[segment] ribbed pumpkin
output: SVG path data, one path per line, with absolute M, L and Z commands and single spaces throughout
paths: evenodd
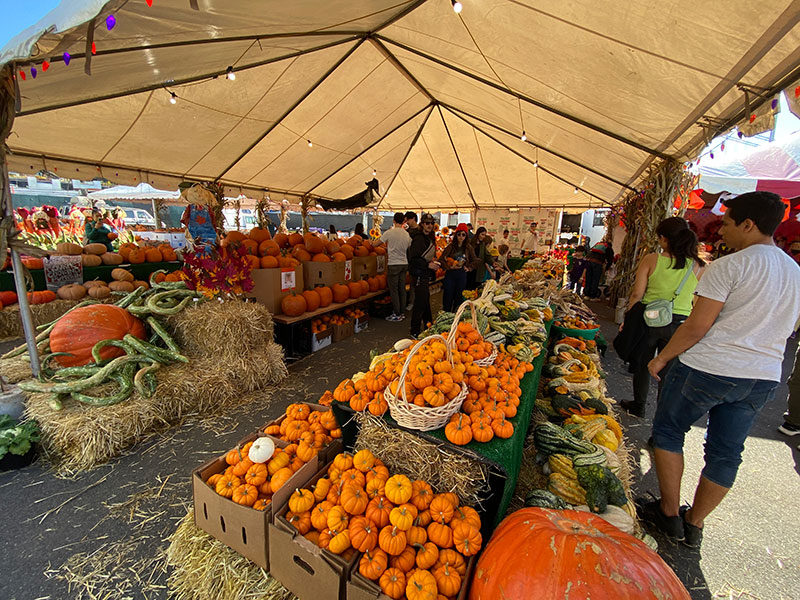
M 354 299 L 359 297 L 363 294 L 363 290 L 359 282 L 348 282 L 349 294 L 349 298 Z
M 477 564 L 469 595 L 470 600 L 495 599 L 500 589 L 507 598 L 555 598 L 572 597 L 623 600 L 687 600 L 691 597 L 669 566 L 653 551 L 640 541 L 590 513 L 569 510 L 561 511 L 537 508 L 523 508 L 506 517 L 495 531 Z
M 64 315 L 55 325 L 50 335 L 50 345 L 52 352 L 69 352 L 73 356 L 59 356 L 55 359 L 63 366 L 80 366 L 92 362 L 91 350 L 97 342 L 108 339 L 121 339 L 129 333 L 141 339 L 146 339 L 145 329 L 141 321 L 122 308 L 107 304 L 98 304 L 77 308 Z M 101 359 L 117 358 L 124 353 L 122 349 L 108 346 L 100 350 Z
M 288 316 L 298 316 L 306 312 L 307 306 L 306 298 L 302 295 L 297 295 L 294 292 L 283 297 L 281 301 L 281 311 Z
M 306 249 L 310 254 L 315 255 L 324 252 L 325 246 L 323 240 L 316 235 L 312 233 L 308 233 L 303 236 L 303 238 Z
M 263 229 L 259 227 L 256 227 L 249 231 L 248 237 L 253 240 L 259 244 L 272 238 L 268 229 Z
M 337 283 L 332 286 L 333 300 L 334 302 L 341 303 L 345 301 L 350 298 L 350 288 L 346 285 Z
M 306 301 L 307 306 L 306 310 L 310 312 L 317 310 L 320 306 L 321 301 L 320 296 L 318 292 L 314 290 L 306 290 L 302 292 L 302 294 Z

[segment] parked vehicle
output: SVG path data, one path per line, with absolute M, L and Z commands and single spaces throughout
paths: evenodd
M 241 231 L 248 231 L 256 227 L 257 221 L 255 211 L 251 209 L 239 209 L 239 225 L 238 229 Z M 223 209 L 224 227 L 228 231 L 236 229 L 236 209 Z

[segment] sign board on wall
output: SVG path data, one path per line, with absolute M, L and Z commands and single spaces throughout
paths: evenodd
M 506 209 L 492 210 L 479 209 L 477 213 L 476 222 L 476 229 L 482 226 L 486 228 L 488 233 L 495 241 L 496 245 L 502 237 L 503 230 L 508 229 L 513 254 L 518 252 L 523 237 L 528 231 L 531 222 L 536 222 L 540 246 L 552 246 L 553 240 L 557 238 L 556 232 L 560 224 L 560 210 L 544 209 L 536 209 L 511 212 Z
M 55 291 L 63 285 L 78 283 L 83 283 L 83 271 L 82 258 L 79 254 L 78 256 L 53 256 L 43 259 L 43 263 L 46 285 L 48 290 Z

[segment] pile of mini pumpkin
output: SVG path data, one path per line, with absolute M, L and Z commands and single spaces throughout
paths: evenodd
M 297 489 L 289 499 L 286 520 L 305 537 L 322 548 L 347 557 L 354 551 L 362 553 L 358 566 L 359 575 L 378 583 L 383 593 L 395 600 L 444 597 L 448 599 L 457 597 L 466 573 L 468 559 L 479 552 L 482 544 L 480 515 L 473 508 L 460 505 L 458 497 L 452 493 L 435 494 L 428 482 L 420 480 L 413 481 L 401 474 L 391 475 L 387 467 L 368 450 L 363 449 L 353 455 L 345 453 L 336 456 L 323 476 L 316 480 L 311 489 Z
M 342 432 L 331 410 L 320 411 L 311 409 L 310 405 L 303 403 L 293 403 L 288 406 L 283 417 L 277 423 L 268 425 L 263 432 L 295 445 L 296 449 L 286 448 L 291 450 L 306 461 L 310 460 L 323 448 L 336 439 L 341 438 Z

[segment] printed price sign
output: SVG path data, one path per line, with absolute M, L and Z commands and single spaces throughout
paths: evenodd
M 281 291 L 286 292 L 296 288 L 296 273 L 294 268 L 283 268 L 281 271 Z
M 79 254 L 78 256 L 54 256 L 43 259 L 46 284 L 48 290 L 56 291 L 59 288 L 64 285 L 83 282 L 83 269 L 82 258 Z
M 345 261 L 345 270 L 344 277 L 345 281 L 348 281 L 352 279 L 352 260 L 349 260 Z
M 377 258 L 377 272 L 381 273 L 385 271 L 386 263 L 386 256 L 384 255 L 379 255 L 375 258 Z

